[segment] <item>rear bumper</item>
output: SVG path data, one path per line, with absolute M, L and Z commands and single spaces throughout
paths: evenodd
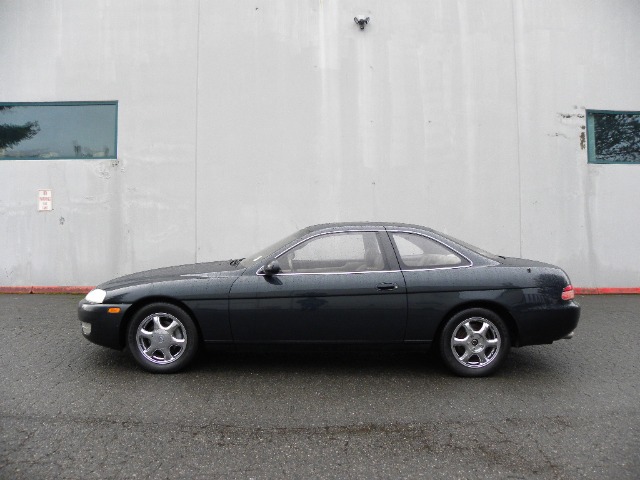
M 83 336 L 88 340 L 96 344 L 107 347 L 117 349 L 122 349 L 125 345 L 123 330 L 124 325 L 123 320 L 130 304 L 100 304 L 90 303 L 85 300 L 79 302 L 78 311 L 78 316 L 81 323 Z M 108 313 L 109 308 L 119 308 L 119 313 Z
M 530 311 L 520 313 L 517 320 L 518 326 L 519 346 L 533 345 L 538 344 L 548 344 L 558 340 L 573 337 L 574 332 L 578 324 L 580 313 L 580 306 L 574 300 L 557 305 L 551 305 L 540 307 Z

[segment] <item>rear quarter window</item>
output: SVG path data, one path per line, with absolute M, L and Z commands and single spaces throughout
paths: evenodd
M 421 269 L 438 268 L 457 267 L 471 265 L 468 260 L 442 244 L 426 236 L 410 233 L 391 233 L 393 242 L 399 257 L 400 264 L 403 269 Z

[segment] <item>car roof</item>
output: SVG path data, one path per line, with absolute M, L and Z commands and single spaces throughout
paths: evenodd
M 492 261 L 497 261 L 495 255 L 491 253 L 441 232 L 421 225 L 396 222 L 339 222 L 314 225 L 307 227 L 299 232 L 305 235 L 315 232 L 329 232 L 333 230 L 339 230 L 350 229 L 361 230 L 372 229 L 403 230 L 427 233 L 431 236 L 444 241 L 459 248 L 463 248 L 467 254 L 476 255 Z
M 411 229 L 422 230 L 442 235 L 440 232 L 421 225 L 401 223 L 399 222 L 373 222 L 360 221 L 356 222 L 339 222 L 319 224 L 310 226 L 303 230 L 310 232 L 312 231 L 351 228 L 359 229 L 374 228 L 388 228 Z

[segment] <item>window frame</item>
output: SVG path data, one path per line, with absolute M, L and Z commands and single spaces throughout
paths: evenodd
M 0 157 L 0 162 L 5 161 L 36 160 L 117 160 L 118 156 L 118 130 L 119 104 L 119 100 L 105 100 L 103 101 L 55 101 L 33 102 L 4 102 L 0 101 L 0 106 L 16 107 L 33 106 L 93 106 L 106 105 L 115 107 L 115 119 L 113 127 L 114 137 L 114 149 L 113 154 L 101 157 L 75 157 L 71 156 L 43 157 L 28 156 L 22 157 Z
M 592 164 L 611 165 L 639 165 L 640 161 L 603 161 L 597 160 L 595 149 L 595 123 L 593 115 L 596 114 L 619 115 L 635 115 L 640 116 L 640 111 L 629 111 L 607 110 L 586 109 L 585 119 L 586 125 L 585 123 L 587 142 L 587 151 L 588 163 Z

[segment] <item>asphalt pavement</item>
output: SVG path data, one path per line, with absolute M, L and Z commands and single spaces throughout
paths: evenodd
M 573 340 L 512 350 L 503 369 L 489 379 L 454 378 L 435 358 L 419 353 L 325 351 L 312 352 L 203 353 L 187 371 L 172 375 L 153 375 L 140 370 L 128 354 L 93 345 L 82 337 L 76 311 L 79 295 L 0 295 L 0 479 L 113 479 L 138 478 L 171 479 L 370 478 L 640 479 L 640 321 L 640 296 L 596 296 L 579 298 L 584 313 Z

